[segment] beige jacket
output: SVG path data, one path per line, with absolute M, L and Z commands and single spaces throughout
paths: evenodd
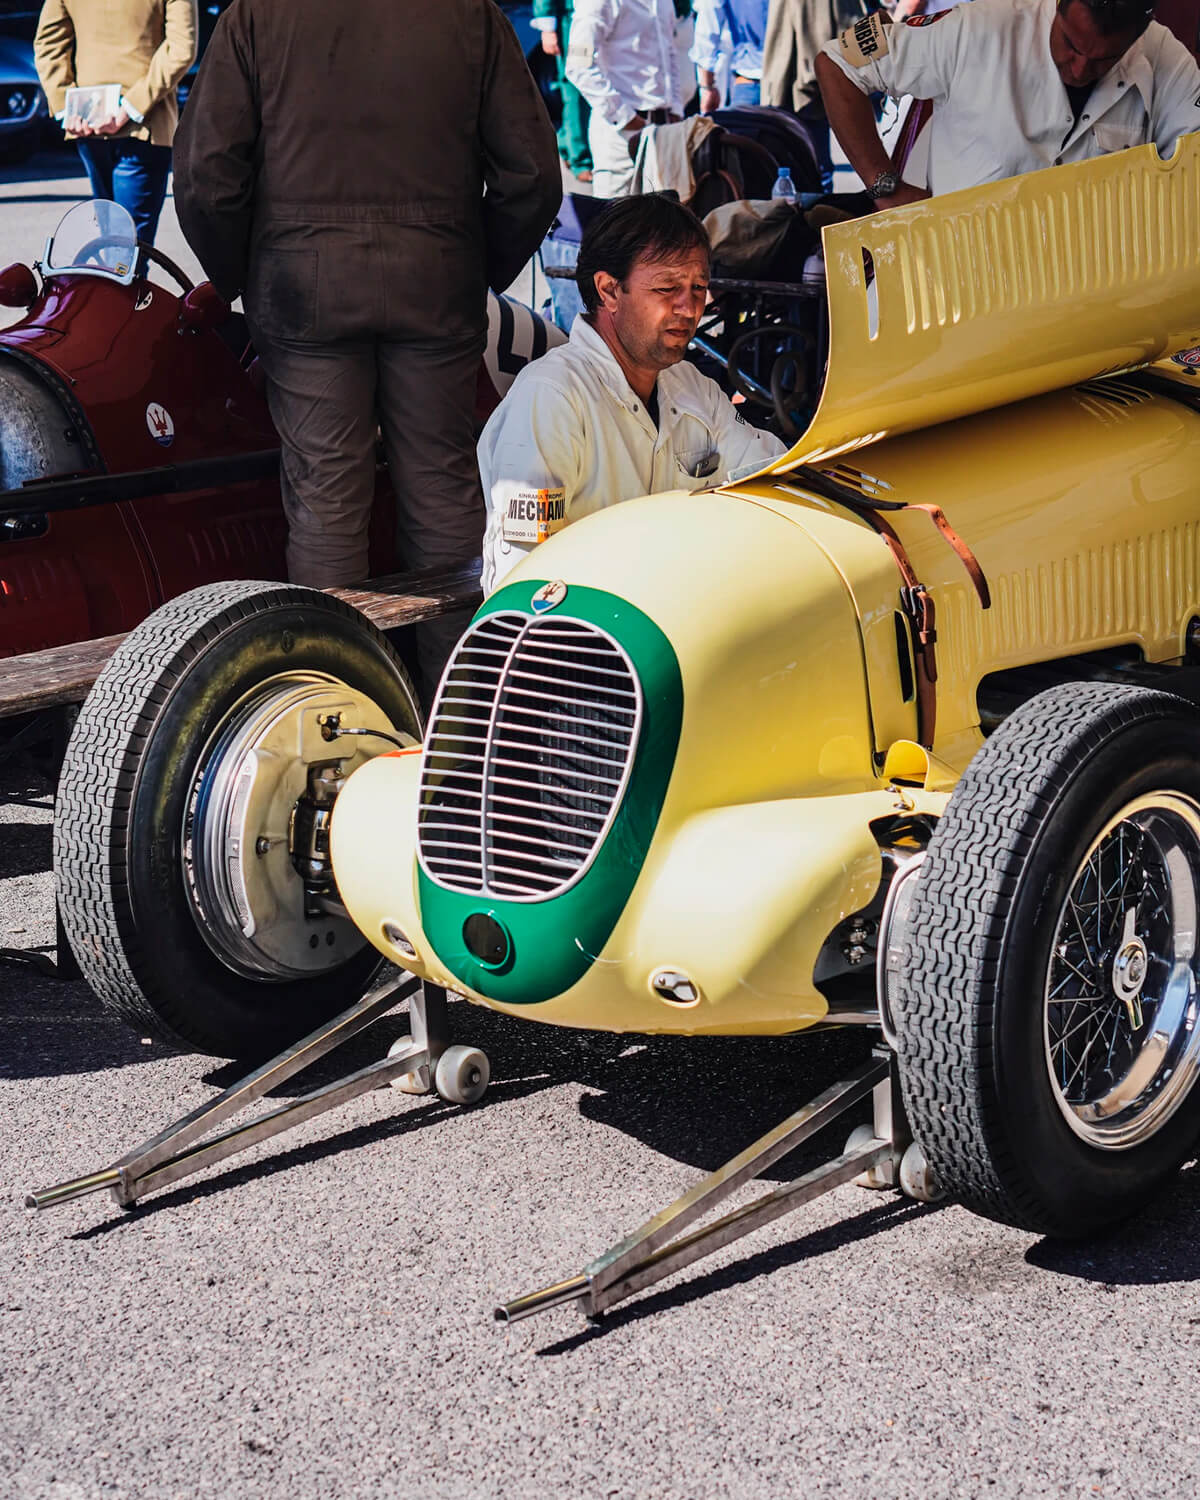
M 36 68 L 52 114 L 58 115 L 63 109 L 68 87 L 118 83 L 131 110 L 143 116 L 143 123 L 132 123 L 122 134 L 163 146 L 171 146 L 178 118 L 176 87 L 195 60 L 197 45 L 197 0 L 44 0 L 34 43 Z
M 815 70 L 815 57 L 848 23 L 842 14 L 858 9 L 848 0 L 771 0 L 765 37 L 760 103 L 799 111 L 819 100 Z

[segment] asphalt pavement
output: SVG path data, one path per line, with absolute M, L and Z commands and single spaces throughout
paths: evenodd
M 1193 1166 L 1141 1220 L 1103 1241 L 1065 1247 L 991 1224 L 954 1207 L 922 1207 L 850 1186 L 797 1212 L 589 1326 L 571 1306 L 503 1330 L 490 1321 L 493 1304 L 567 1275 L 854 1063 L 864 1040 L 853 1034 L 772 1041 L 649 1040 L 560 1032 L 455 1005 L 453 1034 L 488 1051 L 495 1080 L 483 1104 L 467 1111 L 384 1089 L 161 1195 L 130 1216 L 99 1195 L 36 1216 L 22 1207 L 23 1192 L 97 1167 L 234 1080 L 231 1066 L 169 1053 L 106 1017 L 83 984 L 55 982 L 22 965 L 0 964 L 0 1494 L 15 1500 L 348 1496 L 601 1496 L 1144 1497 L 1194 1495 L 1200 1480 L 1200 1441 L 1191 1386 L 1200 1338 L 1199 1174 Z M 0 942 L 33 954 L 53 952 L 49 780 L 26 757 L 0 767 Z M 404 1028 L 401 1014 L 346 1050 L 345 1067 L 368 1061 Z M 845 1125 L 774 1175 L 789 1175 L 840 1146 Z
M 856 1033 L 781 1040 L 649 1040 L 560 1032 L 455 1005 L 452 1032 L 489 1052 L 495 1081 L 484 1103 L 468 1111 L 382 1089 L 153 1199 L 132 1216 L 97 1196 L 34 1216 L 21 1203 L 26 1190 L 97 1168 L 233 1081 L 237 1070 L 209 1059 L 174 1055 L 105 1016 L 84 985 L 53 980 L 27 962 L 0 964 L 0 1500 L 73 1500 L 431 1496 L 808 1497 L 1182 1497 L 1200 1491 L 1200 1435 L 1191 1383 L 1200 1346 L 1200 1173 L 1193 1165 L 1140 1220 L 1104 1240 L 1065 1247 L 983 1221 L 955 1207 L 923 1207 L 846 1186 L 590 1325 L 570 1306 L 503 1331 L 490 1320 L 494 1303 L 566 1276 L 855 1063 L 866 1044 Z M 35 958 L 54 954 L 51 860 L 52 785 L 42 764 L 20 753 L 0 761 L 0 944 Z M 31 257 L 79 190 L 62 156 L 60 174 L 0 182 L 0 261 Z M 405 1025 L 397 1015 L 331 1062 L 356 1066 L 379 1054 Z M 839 1149 L 851 1120 L 772 1175 L 787 1176 Z M 160 243 L 182 259 L 169 212 Z

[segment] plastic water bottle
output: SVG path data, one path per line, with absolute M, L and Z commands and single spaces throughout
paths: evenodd
M 783 199 L 794 204 L 797 199 L 797 192 L 791 176 L 790 169 L 785 167 L 780 169 L 772 190 L 772 200 Z

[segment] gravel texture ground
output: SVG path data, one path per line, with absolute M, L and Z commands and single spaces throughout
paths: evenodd
M 1197 1493 L 1200 1447 L 1191 1383 L 1200 1337 L 1196 1233 L 1200 1178 L 1192 1167 L 1142 1220 L 1105 1241 L 1064 1247 L 996 1226 L 952 1207 L 924 1208 L 847 1186 L 590 1326 L 568 1307 L 502 1332 L 489 1321 L 493 1303 L 566 1275 L 847 1067 L 864 1048 L 858 1036 L 761 1041 L 646 1042 L 552 1031 L 455 1006 L 453 1032 L 489 1051 L 495 1082 L 484 1104 L 468 1112 L 384 1089 L 124 1214 L 98 1196 L 35 1217 L 21 1206 L 23 1190 L 94 1168 L 233 1080 L 232 1067 L 168 1053 L 104 1017 L 84 986 L 45 979 L 28 967 L 0 963 L 0 1180 L 9 1185 L 0 1204 L 0 1494 L 18 1500 L 148 1497 L 457 1496 L 976 1496 L 1149 1497 Z M 32 761 L 8 759 L 0 773 L 0 944 L 51 952 L 50 784 Z M 400 1015 L 348 1050 L 363 1062 L 403 1028 Z

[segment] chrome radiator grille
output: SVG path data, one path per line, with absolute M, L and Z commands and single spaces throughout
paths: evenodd
M 418 850 L 426 873 L 439 884 L 458 891 L 528 901 L 546 899 L 575 882 L 590 865 L 619 806 L 632 763 L 642 719 L 641 688 L 628 657 L 612 638 L 588 622 L 504 611 L 475 624 L 458 646 L 433 711 L 424 756 L 418 824 Z

